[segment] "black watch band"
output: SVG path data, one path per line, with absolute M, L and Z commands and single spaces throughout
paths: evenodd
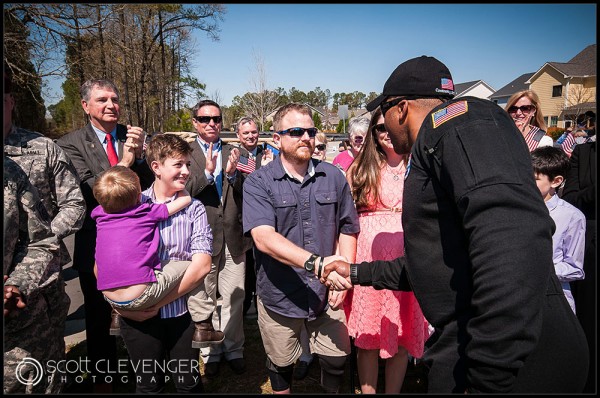
M 350 269 L 349 274 L 352 285 L 356 285 L 359 283 L 358 278 L 358 264 L 350 264 Z
M 304 264 L 304 268 L 305 270 L 314 274 L 315 266 L 315 261 L 319 256 L 315 254 L 311 254 L 311 255 L 308 260 L 306 260 Z
M 324 261 L 324 257 L 321 256 L 320 259 L 317 275 L 317 278 L 320 279 L 322 274 L 323 267 Z

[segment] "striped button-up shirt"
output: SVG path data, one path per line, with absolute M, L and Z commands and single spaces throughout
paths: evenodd
M 212 232 L 208 222 L 205 207 L 199 200 L 193 199 L 190 205 L 158 224 L 160 231 L 159 256 L 161 260 L 176 260 L 191 261 L 194 254 L 201 253 L 212 255 Z M 179 316 L 187 312 L 187 296 L 183 296 L 178 299 L 162 307 L 160 311 L 161 318 L 169 318 Z M 142 203 L 161 203 L 156 200 L 153 185 L 142 193 Z M 168 203 L 176 198 L 176 195 L 164 203 Z

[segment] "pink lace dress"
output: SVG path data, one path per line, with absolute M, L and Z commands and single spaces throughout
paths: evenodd
M 380 358 L 390 358 L 398 352 L 398 346 L 404 346 L 411 356 L 418 358 L 422 356 L 425 342 L 428 337 L 428 324 L 413 293 L 387 290 L 376 290 L 369 286 L 356 286 L 348 292 L 344 306 L 350 336 L 355 338 L 355 347 L 366 349 L 379 349 Z M 376 210 L 364 212 L 359 209 L 360 233 L 358 237 L 356 262 L 376 260 L 392 260 L 404 254 L 404 236 L 401 220 L 402 214 L 401 209 L 404 178 L 404 167 L 396 174 L 386 167 L 382 170 L 381 193 L 382 202 Z

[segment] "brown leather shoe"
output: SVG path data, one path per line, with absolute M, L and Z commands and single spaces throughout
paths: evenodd
M 205 322 L 195 322 L 195 331 L 192 340 L 192 348 L 200 348 L 205 347 L 211 344 L 218 344 L 224 341 L 224 333 L 221 331 L 215 331 L 211 323 Z
M 109 330 L 110 335 L 115 335 L 117 336 L 121 334 L 120 331 L 120 315 L 113 309 L 111 314 L 111 318 L 110 331 Z

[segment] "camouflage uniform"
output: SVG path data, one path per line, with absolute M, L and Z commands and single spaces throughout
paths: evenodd
M 50 217 L 52 230 L 59 240 L 60 244 L 61 267 L 70 262 L 71 258 L 65 245 L 62 241 L 65 237 L 74 233 L 82 227 L 85 216 L 86 205 L 80 186 L 80 181 L 76 171 L 62 148 L 57 145 L 49 138 L 45 137 L 38 133 L 19 128 L 13 125 L 9 134 L 4 141 L 4 153 L 18 164 L 28 176 L 31 183 L 37 190 L 40 198 L 46 210 Z
M 4 393 L 59 393 L 62 387 L 61 377 L 50 377 L 29 361 L 22 362 L 27 357 L 34 359 L 44 367 L 49 359 L 58 361 L 65 358 L 63 332 L 70 301 L 64 290 L 64 283 L 60 277 L 59 245 L 57 237 L 52 233 L 48 215 L 35 189 L 30 183 L 26 174 L 17 164 L 5 155 L 4 160 L 4 255 L 3 274 L 9 276 L 4 286 L 9 285 L 18 287 L 26 303 L 26 308 L 13 310 L 4 319 Z M 57 336 L 56 324 L 62 324 L 63 328 Z

